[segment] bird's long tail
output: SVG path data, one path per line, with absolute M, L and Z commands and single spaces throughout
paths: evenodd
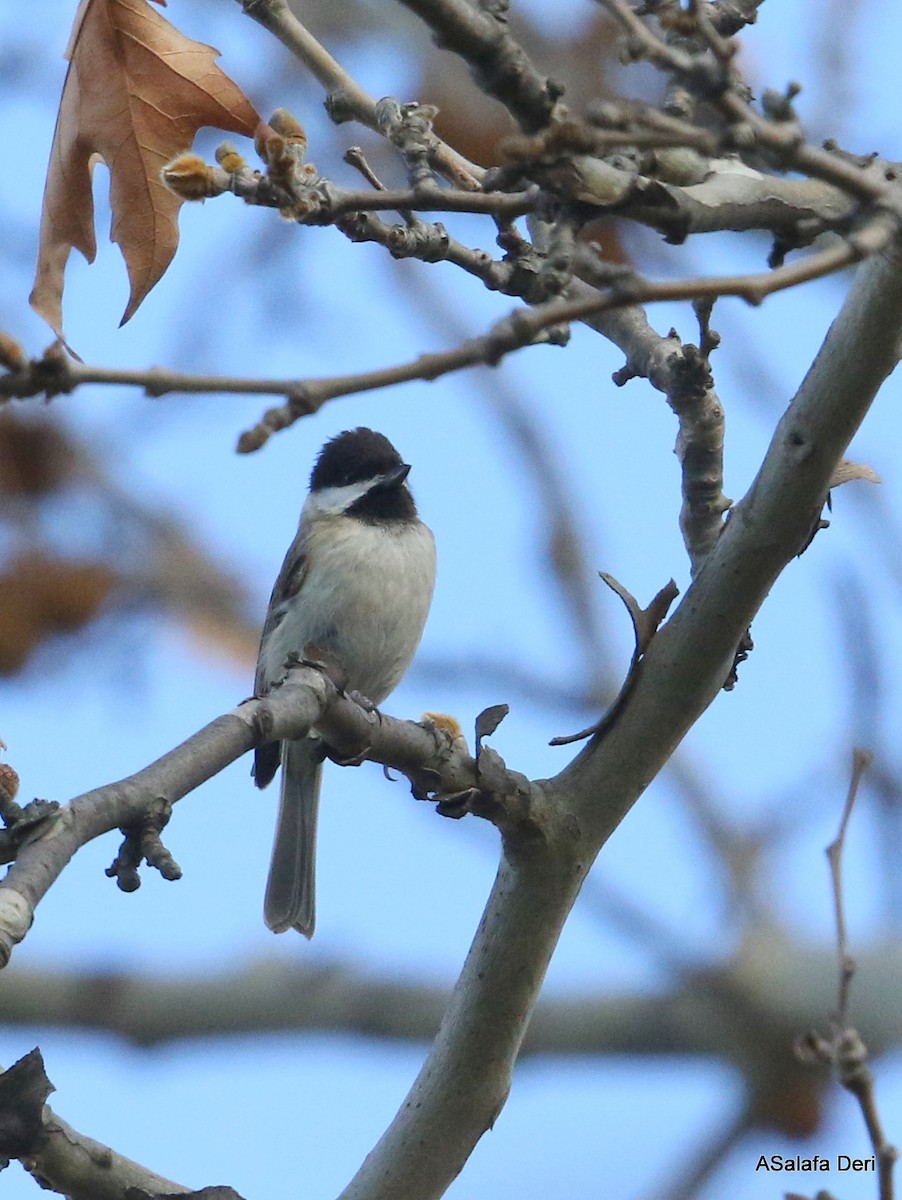
M 322 743 L 314 738 L 283 742 L 281 757 L 282 769 L 279 811 L 264 904 L 264 920 L 273 933 L 281 933 L 292 927 L 311 939 L 315 925 L 315 868 L 318 809 L 323 757 Z

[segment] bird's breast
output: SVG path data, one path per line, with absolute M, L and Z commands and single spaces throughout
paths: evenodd
M 410 664 L 419 643 L 431 601 L 435 576 L 435 549 L 431 532 L 422 523 L 367 524 L 345 516 L 318 522 L 306 544 L 309 571 L 293 605 L 273 633 L 266 648 L 267 676 L 275 679 L 290 652 L 300 653 L 310 641 L 335 655 L 347 673 L 349 690 L 359 691 L 378 705 L 392 691 Z

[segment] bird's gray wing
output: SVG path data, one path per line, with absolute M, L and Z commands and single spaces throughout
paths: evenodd
M 290 603 L 300 590 L 307 573 L 308 559 L 305 547 L 305 534 L 300 528 L 286 555 L 274 585 L 262 630 L 254 683 L 254 696 L 265 695 L 273 681 L 268 672 L 264 648 L 268 640 L 284 619 Z M 281 742 L 269 742 L 255 749 L 252 773 L 256 786 L 262 789 L 272 781 L 279 767 L 281 751 Z
M 270 637 L 282 622 L 290 604 L 301 588 L 308 571 L 308 561 L 305 532 L 300 528 L 286 555 L 274 585 L 262 630 L 255 677 L 254 695 L 264 695 L 273 680 L 266 677 L 263 650 Z M 298 647 L 299 652 L 304 648 Z

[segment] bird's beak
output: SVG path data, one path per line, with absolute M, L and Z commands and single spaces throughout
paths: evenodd
M 407 477 L 411 469 L 410 464 L 402 464 L 400 466 L 390 471 L 379 479 L 369 490 L 371 492 L 384 491 L 401 484 Z

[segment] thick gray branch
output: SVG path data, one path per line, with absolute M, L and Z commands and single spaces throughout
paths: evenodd
M 549 961 L 590 862 L 590 857 L 579 853 L 579 840 L 563 825 L 528 849 L 506 847 L 488 904 L 434 1044 L 412 1088 L 391 1125 L 343 1193 L 342 1200 L 390 1200 L 440 1196 L 463 1167 L 478 1139 L 493 1125 L 507 1097 L 514 1064 Z
M 652 642 L 639 677 L 619 719 L 601 740 L 594 740 L 570 766 L 546 785 L 550 807 L 541 839 L 504 856 L 488 906 L 432 1050 L 398 1114 L 343 1195 L 343 1200 L 383 1200 L 440 1196 L 461 1169 L 477 1140 L 493 1123 L 507 1093 L 511 1071 L 548 962 L 571 905 L 598 850 L 720 690 L 730 670 L 737 645 L 780 572 L 803 547 L 826 495 L 832 473 L 881 384 L 897 362 L 902 321 L 902 254 L 897 244 L 861 267 L 851 291 L 806 380 L 779 426 L 755 484 L 734 515 L 672 618 Z
M 698 178 L 688 183 L 668 180 L 662 166 L 658 178 L 635 175 L 596 157 L 575 156 L 532 173 L 540 182 L 582 202 L 607 208 L 661 231 L 672 241 L 682 241 L 691 234 L 719 231 L 765 230 L 804 244 L 821 231 L 843 227 L 857 211 L 856 202 L 842 189 L 817 179 L 794 179 L 768 174 L 748 167 L 737 158 L 708 160 L 696 155 Z M 882 173 L 874 166 L 869 171 L 879 178 Z

